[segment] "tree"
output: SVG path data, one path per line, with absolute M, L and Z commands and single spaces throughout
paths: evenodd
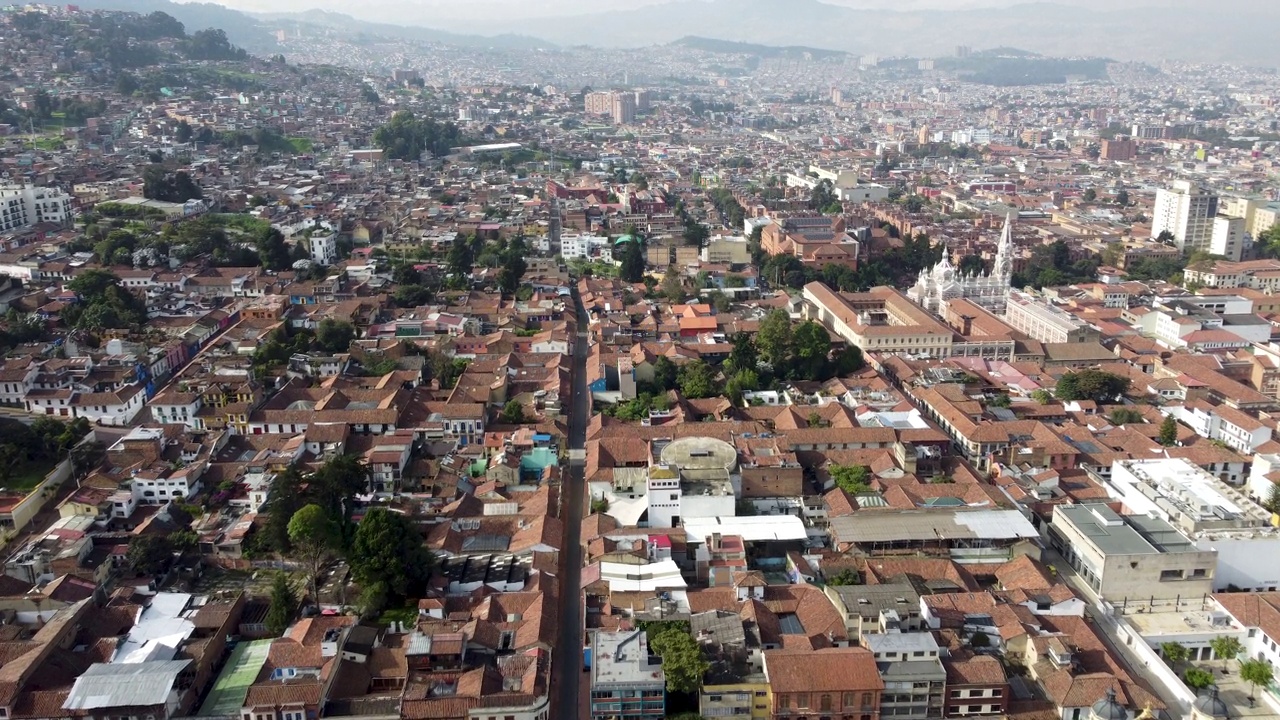
M 416 118 L 411 111 L 402 110 L 395 113 L 387 124 L 377 129 L 373 137 L 373 143 L 384 151 L 388 159 L 411 161 L 417 161 L 426 151 L 438 157 L 448 154 L 453 147 L 465 144 L 466 140 L 457 126 L 451 122 L 440 123 L 431 118 Z
M 758 368 L 759 357 L 756 345 L 752 337 L 746 333 L 739 330 L 730 339 L 732 349 L 723 364 L 726 375 L 731 375 L 743 371 L 755 372 Z
M 757 371 L 743 369 L 732 375 L 726 383 L 725 394 L 733 404 L 737 405 L 741 403 L 745 393 L 760 390 L 761 384 Z
M 1161 445 L 1168 447 L 1176 445 L 1178 441 L 1178 424 L 1175 418 L 1171 415 L 1165 417 L 1160 426 L 1158 440 Z
M 667 691 L 674 693 L 693 693 L 701 686 L 703 676 L 710 669 L 710 665 L 703 657 L 700 645 L 681 624 L 665 624 L 658 633 L 649 636 L 649 647 L 662 658 L 662 666 L 666 679 Z
M 1044 389 L 1037 389 L 1030 394 L 1032 398 L 1042 405 L 1047 405 L 1052 401 L 1053 395 L 1048 391 Z
M 685 292 L 679 270 L 674 265 L 668 267 L 663 276 L 661 284 L 661 293 L 667 300 L 673 303 L 677 303 L 682 302 L 685 298 Z
M 115 86 L 115 91 L 120 94 L 127 96 L 131 95 L 139 89 L 139 84 L 135 77 L 127 72 L 120 72 L 116 79 Z
M 180 143 L 186 143 L 191 140 L 193 133 L 190 123 L 184 119 L 179 122 L 175 130 L 175 139 Z
M 290 549 L 290 541 L 288 527 L 292 516 L 305 504 L 301 492 L 302 476 L 293 465 L 272 479 L 267 502 L 260 511 L 266 515 L 266 521 L 262 531 L 256 537 L 260 547 L 282 554 L 288 553 Z
M 957 269 L 962 274 L 979 275 L 987 269 L 984 260 L 978 255 L 974 254 L 970 254 L 962 257 Z
M 1280 514 L 1280 484 L 1274 483 L 1269 488 L 1267 499 L 1263 502 L 1263 507 L 1273 514 Z
M 755 338 L 755 344 L 766 362 L 770 364 L 776 372 L 784 367 L 791 353 L 793 338 L 790 317 L 784 309 L 776 309 L 769 312 L 760 322 Z
M 1083 192 L 1082 199 L 1086 202 L 1094 202 L 1097 198 L 1097 194 L 1096 190 L 1092 188 L 1088 188 Z
M 837 486 L 851 495 L 856 495 L 865 493 L 871 490 L 870 483 L 871 474 L 868 466 L 858 465 L 833 465 L 828 467 L 828 474 Z
M 1226 671 L 1228 661 L 1235 658 L 1243 651 L 1243 647 L 1239 639 L 1233 636 L 1222 635 L 1212 639 L 1209 644 L 1214 654 L 1223 661 L 1223 671 Z
M 269 270 L 278 271 L 289 269 L 292 263 L 291 254 L 282 234 L 274 228 L 269 228 L 259 236 L 256 246 L 262 267 Z
M 268 633 L 275 638 L 282 635 L 292 619 L 297 603 L 295 594 L 286 574 L 278 571 L 273 578 L 269 605 L 265 623 Z
M 1055 392 L 1059 399 L 1070 401 L 1092 400 L 1099 404 L 1112 402 L 1129 390 L 1131 382 L 1129 378 L 1099 370 L 1088 369 L 1077 372 L 1068 372 L 1059 379 Z
M 527 422 L 524 412 L 523 406 L 518 400 L 512 399 L 506 403 L 499 416 L 499 421 L 505 424 L 509 424 L 518 425 Z
M 1146 419 L 1141 412 L 1131 408 L 1117 408 L 1110 413 L 1108 417 L 1110 423 L 1117 426 L 1131 424 L 1143 423 Z
M 294 550 L 294 554 L 304 565 L 308 574 L 311 601 L 319 605 L 319 598 L 317 585 L 319 574 L 332 556 L 332 552 L 338 543 L 339 534 L 331 519 L 319 505 L 309 504 L 297 511 L 289 521 L 287 528 L 290 542 Z
M 384 507 L 374 507 L 367 512 L 357 528 L 349 554 L 349 561 L 354 579 L 363 586 L 378 582 L 385 582 L 389 594 L 401 599 L 421 590 L 430 574 L 434 559 L 423 542 L 423 537 L 411 520 Z
M 676 365 L 665 355 L 661 355 L 653 362 L 654 379 L 653 384 L 660 391 L 665 392 L 677 387 L 678 369 Z
M 320 348 L 328 352 L 339 353 L 348 351 L 351 343 L 356 338 L 356 329 L 352 324 L 346 321 L 329 318 L 325 318 L 318 324 L 316 332 L 316 341 Z
M 645 267 L 644 251 L 638 238 L 627 243 L 621 258 L 620 279 L 631 283 L 640 282 L 643 278 Z
M 835 575 L 827 579 L 827 585 L 836 586 L 841 586 L 862 585 L 862 579 L 857 570 L 850 568 L 845 568 Z
M 1183 674 L 1183 680 L 1186 685 L 1194 691 L 1200 691 L 1214 684 L 1214 677 L 1212 672 L 1196 667 L 1188 667 Z
M 498 283 L 503 294 L 509 295 L 515 292 L 527 268 L 527 247 L 523 238 L 517 235 L 510 243 L 503 254 L 503 263 L 498 275 Z
M 1160 646 L 1160 650 L 1161 654 L 1171 666 L 1175 667 L 1179 664 L 1186 661 L 1189 656 L 1189 650 L 1183 645 L 1177 642 L 1164 642 Z
M 154 535 L 143 535 L 130 542 L 126 557 L 129 562 L 136 572 L 146 575 L 158 575 L 166 570 L 173 557 L 173 549 L 167 538 Z
M 809 202 L 809 208 L 827 214 L 833 205 L 838 206 L 839 203 L 835 195 L 833 185 L 830 180 L 823 179 L 811 191 Z
M 807 320 L 795 328 L 792 342 L 794 357 L 794 361 L 791 365 L 792 375 L 798 379 L 811 380 L 819 380 L 825 372 L 831 345 L 829 333 L 822 325 L 811 320 Z
M 356 494 L 369 492 L 371 475 L 367 466 L 356 455 L 344 454 L 332 458 L 310 476 L 308 486 L 308 499 L 324 508 L 327 515 L 337 528 L 344 548 L 351 535 Z
M 1115 200 L 1118 205 L 1125 207 L 1130 204 L 1130 199 L 1128 191 L 1124 189 L 1120 189 L 1115 196 Z
M 1249 699 L 1253 702 L 1257 686 L 1269 687 L 1274 677 L 1274 670 L 1270 662 L 1263 659 L 1254 658 L 1245 660 L 1240 663 L 1240 675 L 1242 679 L 1250 684 L 1251 688 Z
M 79 444 L 72 448 L 70 452 L 70 457 L 76 476 L 86 475 L 98 467 L 106 457 L 106 448 L 103 442 L 95 440 Z
M 702 360 L 693 360 L 680 367 L 678 373 L 677 380 L 681 393 L 687 398 L 693 399 L 714 397 L 719 394 L 716 379 L 715 370 Z

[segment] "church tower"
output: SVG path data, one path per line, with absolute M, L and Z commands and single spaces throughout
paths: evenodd
M 1013 221 L 1012 214 L 1008 214 L 998 244 L 997 252 L 991 272 L 991 276 L 1002 284 L 1007 289 L 1011 283 L 1013 254 L 1014 248 L 1012 237 L 1012 225 Z

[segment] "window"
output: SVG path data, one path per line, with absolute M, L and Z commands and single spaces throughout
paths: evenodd
M 797 696 L 797 707 L 800 708 L 805 709 L 809 707 L 809 697 L 808 693 L 798 693 Z
M 784 709 L 790 709 L 790 695 L 783 694 L 778 696 L 778 702 L 779 708 Z
M 871 708 L 873 705 L 873 698 L 872 693 L 868 692 L 864 692 L 862 695 L 862 700 L 861 704 L 863 708 Z
M 820 711 L 827 712 L 832 711 L 832 698 L 830 694 L 823 694 L 820 699 Z

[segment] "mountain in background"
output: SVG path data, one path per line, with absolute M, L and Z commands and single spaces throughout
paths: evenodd
M 844 57 L 849 54 L 843 51 L 797 46 L 776 46 L 720 40 L 696 36 L 685 36 L 669 44 L 712 53 L 749 55 L 765 58 L 785 58 L 806 56 L 816 59 Z
M 1062 57 L 1103 56 L 1126 60 L 1179 60 L 1280 66 L 1280 44 L 1274 41 L 1274 28 L 1280 20 L 1280 3 L 1260 4 L 1251 0 L 1225 0 L 1215 3 L 1163 3 L 1153 0 L 1150 6 L 1101 10 L 1054 3 L 1033 3 L 986 9 L 901 11 L 857 9 L 808 0 L 677 0 L 668 3 L 623 11 L 511 21 L 495 18 L 485 25 L 490 32 L 516 31 L 563 45 L 589 44 L 604 47 L 639 47 L 672 42 L 687 35 L 774 46 L 799 45 L 846 51 L 863 55 L 933 57 L 950 55 L 958 44 L 979 48 L 1013 44 L 1037 53 Z M 412 6 L 406 6 L 406 22 L 414 22 Z
M 347 37 L 380 36 L 420 40 L 473 48 L 529 49 L 559 46 L 646 47 L 670 43 L 689 37 L 772 48 L 806 48 L 885 57 L 948 57 L 959 44 L 977 48 L 1012 45 L 1050 57 L 1107 57 L 1123 60 L 1176 60 L 1280 67 L 1280 43 L 1275 43 L 1273 28 L 1280 24 L 1280 3 L 1251 0 L 1221 0 L 1213 4 L 1180 0 L 1151 0 L 1151 7 L 1118 6 L 1114 10 L 1080 6 L 1086 0 L 1071 0 L 976 9 L 967 0 L 964 9 L 904 11 L 856 8 L 810 0 L 678 0 L 624 10 L 517 19 L 498 13 L 481 23 L 438 17 L 407 0 L 401 5 L 403 21 L 393 24 L 364 22 L 342 14 L 320 11 L 250 15 L 211 3 L 174 3 L 167 0 L 83 0 L 80 7 L 143 12 L 162 11 L 174 16 L 192 32 L 209 27 L 222 27 L 233 42 L 259 55 L 278 51 L 273 31 L 295 23 L 348 33 Z M 972 0 L 999 3 L 1008 0 Z

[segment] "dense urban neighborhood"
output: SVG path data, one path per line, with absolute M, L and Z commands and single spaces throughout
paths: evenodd
M 1005 48 L 910 59 L 689 38 L 640 50 L 462 45 L 289 21 L 271 32 L 271 52 L 236 44 L 246 28 L 191 25 L 202 5 L 142 13 L 47 5 L 0 7 L 0 719 L 391 720 L 944 720 L 1218 720 L 1280 717 L 1280 127 L 1280 72 L 1240 66 L 1050 58 Z

